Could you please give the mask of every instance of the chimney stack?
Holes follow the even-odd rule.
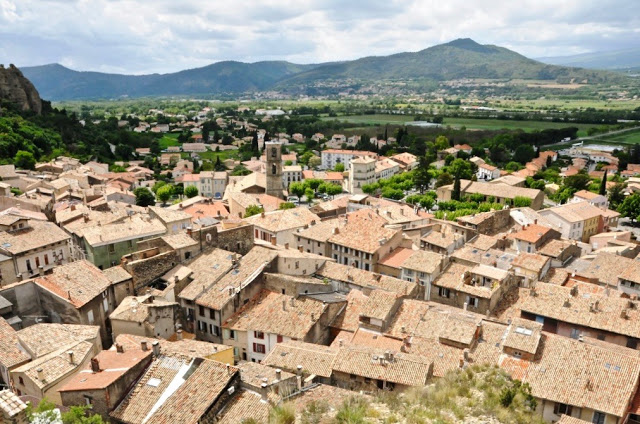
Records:
[[[43,370],[42,368],[38,368],[37,371],[37,376],[38,380],[43,381],[44,381],[44,375]]]
[[[39,276],[44,276],[44,268],[43,266],[39,266],[38,269]]]
[[[142,340],[144,341],[141,341],[141,350],[143,351],[147,351],[148,349],[148,342],[146,340]]]
[[[283,311],[284,311],[288,310],[286,308],[286,300],[282,300],[282,307]]]
[[[276,239],[275,237],[271,237],[270,240],[271,244],[275,246],[276,244]]]
[[[300,376],[302,375],[302,369],[303,369],[302,365],[297,365],[297,375]]]
[[[101,371],[100,368],[99,362],[97,358],[92,358],[91,361],[91,369],[93,373],[97,373]]]
[[[70,363],[73,364],[74,364],[74,353],[73,351],[69,351],[67,352],[69,359]]]
[[[156,356],[159,356],[160,354],[160,349],[159,340],[158,342],[157,340],[152,343],[153,354]]]
[[[301,254],[304,250],[303,251],[303,247],[302,245],[298,245],[298,249],[300,253],[301,251]]]
[[[263,210],[261,213],[261,218],[265,218],[265,213]]]
[[[179,331],[178,329],[176,333],[177,335],[177,340],[183,340],[183,332],[180,328]]]
[[[285,249],[289,249],[289,243],[288,242],[284,244],[285,248]]]
[[[463,304],[463,310],[466,311],[467,311],[468,305],[467,301],[466,303],[465,301]]]
[[[266,383],[262,383],[261,386],[261,400],[267,402],[268,400],[268,394],[267,387],[268,387]]]
[[[281,369],[277,369],[275,370],[276,374],[276,378],[277,380],[281,380],[282,372],[282,370]]]

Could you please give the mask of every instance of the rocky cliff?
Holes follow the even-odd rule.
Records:
[[[38,92],[32,83],[26,78],[25,78],[20,70],[12,64],[7,69],[0,63],[0,100],[8,100],[16,105],[23,111],[31,110],[38,114],[42,112],[42,102]]]

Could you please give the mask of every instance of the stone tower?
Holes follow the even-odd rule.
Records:
[[[282,157],[282,143],[274,141],[270,141],[265,143],[266,167],[266,194],[279,198],[283,198],[283,191],[284,187],[283,182]]]

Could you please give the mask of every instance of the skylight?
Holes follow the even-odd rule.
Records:
[[[528,336],[532,335],[532,330],[522,327],[517,327],[515,331],[516,333]]]

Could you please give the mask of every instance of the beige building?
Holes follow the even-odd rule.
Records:
[[[320,222],[320,218],[306,208],[293,208],[295,209],[279,210],[270,212],[266,212],[246,218],[247,223],[254,225],[254,238],[268,242],[275,240],[275,244],[295,246],[296,240],[296,234],[297,230]]]
[[[349,170],[348,191],[352,194],[363,194],[362,186],[366,184],[371,184],[376,182],[376,165],[377,161],[373,158],[364,156],[366,157],[360,157],[353,159],[349,162]]]
[[[486,202],[493,201],[493,203],[498,203],[506,205],[512,205],[516,197],[523,197],[531,200],[531,209],[538,210],[542,208],[545,193],[539,190],[514,186],[502,183],[498,183],[476,182],[468,180],[460,180],[461,188],[461,197],[463,198],[468,195],[474,194],[483,195]],[[453,191],[453,184],[439,187],[436,191],[438,200],[442,200],[447,201],[451,200],[451,195]]]
[[[114,339],[121,334],[129,334],[147,337],[153,337],[170,338],[176,331],[176,323],[178,318],[179,308],[179,304],[175,302],[167,302],[166,300],[149,295],[133,296],[125,298],[109,316],[111,323]]]

